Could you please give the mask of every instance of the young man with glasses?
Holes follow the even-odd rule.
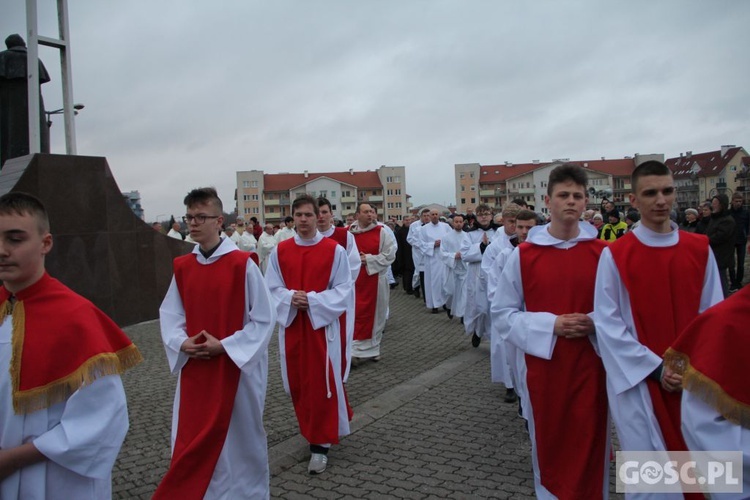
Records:
[[[230,239],[220,236],[223,222],[221,201],[214,188],[200,188],[189,192],[184,201],[188,211],[185,217],[191,238],[197,243],[192,253],[176,258],[174,262],[174,277],[160,309],[160,325],[170,369],[178,378],[172,423],[172,459],[169,468],[153,498],[267,498],[269,494],[269,472],[266,436],[262,421],[267,380],[267,349],[276,320],[270,294],[257,265],[257,255],[240,251]]]
[[[463,260],[467,265],[466,290],[466,307],[464,319],[464,328],[467,335],[471,335],[471,342],[474,347],[479,347],[482,338],[489,335],[489,324],[487,317],[486,277],[481,270],[481,266],[483,254],[494,238],[498,227],[493,220],[493,215],[489,205],[481,204],[476,207],[477,224],[466,231],[460,252]]]

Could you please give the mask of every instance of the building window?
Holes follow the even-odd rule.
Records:
[[[389,202],[388,204],[387,202],[387,207],[388,209],[392,209],[394,208],[394,204]]]
[[[258,181],[252,181],[250,187],[258,187]]]
[[[327,198],[327,190],[321,190],[319,196],[325,198]]]
[[[463,185],[461,185],[461,190],[462,192],[465,191],[465,186]]]
[[[336,196],[336,192],[337,191],[333,190],[331,192],[331,198],[335,198]]]
[[[243,195],[243,201],[250,201],[250,195]]]
[[[349,191],[342,191],[342,197],[351,197],[351,192]]]
[[[464,173],[460,173],[460,179],[464,179],[465,178],[465,174]]]
[[[243,181],[243,187],[245,188],[249,188],[250,186],[250,182],[248,181]]]
[[[396,189],[395,192],[396,195],[401,195],[401,189]]]
[[[471,187],[471,191],[475,191],[476,190],[476,186],[472,185]]]
[[[334,204],[332,204],[332,207],[331,207],[334,212],[337,208],[338,207]]]
[[[465,198],[461,198],[461,204],[465,204],[466,203]]]
[[[471,203],[474,204],[476,203],[476,198],[471,198]]]
[[[257,207],[253,207],[252,209],[252,213],[257,214],[259,213],[259,208]]]
[[[259,196],[258,194],[254,194],[252,195],[251,196],[253,201],[255,201],[259,200]]]
[[[402,203],[400,202],[396,202],[395,206],[397,207],[395,208],[402,208]]]

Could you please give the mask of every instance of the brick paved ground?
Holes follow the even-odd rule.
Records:
[[[489,383],[489,349],[485,343],[473,350],[457,319],[448,322],[446,314],[431,315],[418,300],[396,289],[391,298],[391,315],[383,343],[382,362],[369,363],[353,370],[348,385],[350,400],[356,412],[351,434],[331,451],[328,472],[313,478],[305,473],[309,455],[306,444],[299,436],[292,406],[281,385],[276,336],[271,345],[269,360],[270,370],[265,419],[270,451],[272,497],[279,498],[524,498],[534,496],[529,442],[514,406],[502,403],[503,387]],[[146,357],[145,363],[123,376],[130,408],[131,428],[113,472],[114,498],[149,498],[168,466],[171,408],[175,381],[168,371],[156,321],[125,329]]]

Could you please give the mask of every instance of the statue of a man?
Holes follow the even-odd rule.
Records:
[[[27,48],[24,40],[19,34],[14,34],[7,37],[5,41],[8,50],[0,52],[0,168],[8,159],[30,154],[29,141],[28,103],[27,82]],[[40,111],[39,118],[40,122],[41,152],[49,153],[49,130],[46,124],[44,108],[40,87],[39,93]],[[40,60],[39,65],[39,85],[51,81],[48,73]]]

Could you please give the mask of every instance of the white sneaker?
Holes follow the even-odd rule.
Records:
[[[327,456],[323,454],[312,453],[310,461],[308,467],[308,474],[320,474],[326,470],[327,462]]]

